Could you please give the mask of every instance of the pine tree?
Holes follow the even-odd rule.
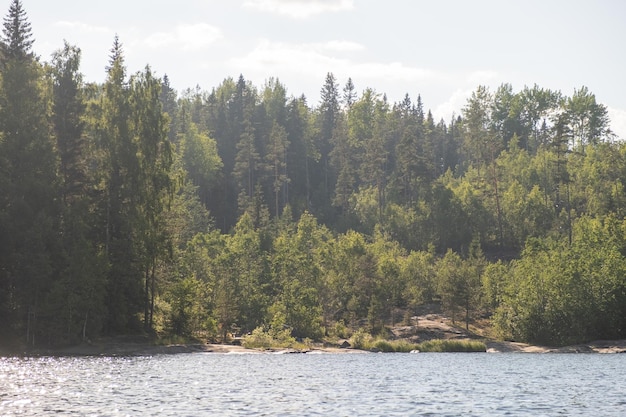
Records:
[[[350,109],[356,100],[357,96],[352,78],[348,78],[348,80],[345,85],[343,91],[343,101],[346,109]]]
[[[289,144],[286,131],[284,127],[276,122],[274,122],[270,135],[265,155],[267,171],[271,179],[272,190],[274,194],[274,213],[275,217],[280,217],[281,208],[286,204],[286,198],[282,198],[282,206],[280,197],[281,193],[286,197],[286,190],[289,179],[286,174],[287,164],[286,157]]]
[[[167,118],[163,111],[159,98],[162,88],[160,81],[153,76],[150,68],[146,67],[145,71],[132,79],[130,100],[133,120],[133,141],[137,150],[138,166],[138,187],[136,191],[137,220],[134,226],[137,248],[144,277],[144,330],[149,331],[153,329],[154,308],[156,295],[156,274],[158,263],[167,257],[169,242],[165,226],[164,212],[171,199],[173,185],[169,175],[173,160],[171,149],[167,134]]]
[[[90,238],[96,228],[91,213],[93,198],[87,171],[87,147],[84,121],[86,108],[83,91],[82,75],[79,71],[81,52],[79,48],[70,45],[66,42],[63,48],[53,54],[51,71],[53,95],[52,120],[59,157],[59,189],[62,205],[60,231],[62,250],[60,258],[62,266],[58,277],[55,281],[46,300],[46,316],[51,318],[46,327],[48,342],[52,344],[61,343],[75,343],[97,335],[100,331],[104,313],[104,290],[107,268],[97,242]]]
[[[53,121],[60,161],[60,172],[62,184],[62,199],[67,204],[69,199],[76,198],[84,195],[86,186],[85,145],[84,129],[85,125],[83,118],[86,107],[81,93],[82,85],[82,75],[79,70],[81,55],[81,50],[65,42],[64,48],[54,53],[52,62],[53,82],[53,95],[54,99],[52,121]]]
[[[100,105],[101,118],[97,124],[102,127],[98,130],[99,141],[103,157],[102,164],[103,180],[102,199],[100,206],[105,226],[104,246],[107,258],[110,265],[106,298],[108,313],[105,331],[115,333],[139,329],[139,323],[135,316],[143,307],[143,301],[141,279],[143,272],[138,261],[137,247],[133,244],[133,235],[137,214],[139,191],[139,166],[137,145],[133,140],[131,121],[130,91],[126,75],[122,45],[116,35],[112,49]]]
[[[162,81],[162,88],[160,96],[160,99],[163,110],[168,116],[169,125],[168,136],[170,143],[175,143],[178,132],[178,124],[177,115],[178,111],[177,94],[175,90],[170,85],[169,76],[165,74]]]
[[[340,108],[339,105],[339,96],[338,87],[333,73],[328,73],[326,77],[325,83],[320,93],[319,120],[319,145],[321,170],[323,176],[322,181],[325,199],[328,200],[331,191],[330,154],[332,150],[332,140],[338,121]]]
[[[0,91],[0,130],[2,137],[0,144],[0,153],[3,157],[0,182],[0,220],[1,240],[0,269],[2,273],[1,288],[12,302],[6,313],[8,318],[12,316],[20,329],[26,334],[27,342],[34,345],[42,327],[38,323],[40,306],[54,272],[55,265],[53,253],[58,242],[55,232],[58,220],[58,207],[55,200],[56,188],[56,157],[52,143],[47,112],[49,106],[48,95],[44,88],[42,67],[32,57],[30,50],[33,41],[30,36],[30,28],[20,2],[14,1],[5,22],[3,43],[5,43]]]
[[[242,122],[242,132],[237,145],[237,152],[233,174],[237,180],[239,187],[238,205],[241,213],[249,209],[254,195],[260,161],[260,156],[256,148],[255,139],[255,130],[251,118],[250,111],[248,110],[245,117]]]
[[[27,18],[26,12],[23,8],[20,0],[13,0],[10,7],[8,15],[4,18],[2,42],[2,48],[4,60],[15,59],[20,60],[34,58],[31,50],[34,40],[32,37],[31,25]]]

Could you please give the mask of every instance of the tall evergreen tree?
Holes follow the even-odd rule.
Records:
[[[167,74],[165,74],[162,81],[160,99],[163,110],[168,116],[169,127],[168,131],[168,135],[170,143],[176,143],[176,136],[178,133],[178,122],[177,117],[178,113],[177,92],[171,87],[169,78]]]
[[[313,211],[312,191],[313,169],[320,158],[320,154],[317,144],[316,132],[311,111],[308,107],[305,96],[293,98],[288,105],[287,123],[286,127],[288,138],[290,144],[287,157],[287,172],[290,183],[289,203],[296,213],[306,210]]]
[[[34,40],[32,37],[32,32],[31,25],[27,18],[27,15],[20,0],[13,0],[10,7],[7,15],[4,19],[2,42],[2,51],[4,56],[4,60],[21,60],[33,58],[32,47]]]
[[[81,55],[80,49],[65,42],[63,49],[54,53],[52,61],[54,103],[53,104],[53,121],[60,162],[59,168],[62,182],[62,198],[66,204],[70,198],[84,196],[86,183],[85,138],[83,134],[85,125],[83,118],[86,106],[82,97],[82,76],[79,71]]]
[[[237,154],[233,174],[237,180],[239,185],[239,193],[238,204],[240,212],[248,210],[252,203],[258,179],[258,171],[261,158],[257,149],[256,144],[255,130],[253,125],[252,116],[252,109],[247,107],[244,118],[242,121],[242,132],[237,145]]]
[[[52,141],[47,111],[49,107],[48,94],[44,89],[42,68],[31,53],[32,40],[28,20],[20,2],[16,0],[12,4],[4,24],[3,36],[4,52],[0,90],[0,129],[2,136],[0,143],[1,166],[0,191],[0,268],[2,277],[0,283],[0,298],[4,298],[4,313],[13,318],[20,332],[24,331],[28,344],[35,344],[37,335],[46,323],[39,324],[39,309],[54,273],[54,251],[58,248],[55,230],[58,223],[58,206],[55,200],[56,186],[56,157]]]
[[[346,109],[350,109],[355,102],[357,97],[357,94],[352,78],[348,78],[343,90],[343,102]]]
[[[53,54],[51,71],[53,91],[52,119],[59,156],[59,178],[62,206],[62,219],[59,233],[62,238],[62,268],[47,300],[47,316],[51,318],[47,327],[49,343],[70,343],[96,336],[101,329],[104,313],[104,288],[107,270],[103,255],[96,240],[91,239],[95,226],[91,213],[93,197],[87,171],[87,155],[84,117],[86,108],[83,93],[82,75],[79,71],[81,54],[78,48],[70,45],[66,42],[63,48]]]
[[[279,217],[282,209],[287,201],[287,186],[289,179],[286,174],[287,170],[287,163],[286,158],[289,145],[286,131],[284,127],[278,123],[274,122],[271,132],[265,155],[267,171],[271,179],[272,191],[274,195],[274,216]]]
[[[171,149],[167,134],[167,116],[163,111],[159,97],[162,90],[161,82],[153,76],[149,66],[144,71],[132,79],[131,88],[131,107],[133,114],[134,140],[138,153],[138,202],[138,216],[135,237],[140,247],[138,251],[141,256],[141,265],[144,277],[144,330],[151,332],[153,328],[156,293],[156,273],[160,262],[166,261],[169,250],[169,238],[166,231],[164,213],[171,200],[173,189],[170,172],[173,161]]]
[[[398,183],[398,189],[403,202],[413,205],[418,195],[419,178],[425,176],[424,167],[425,157],[423,149],[424,137],[424,129],[423,120],[424,116],[421,101],[421,97],[418,96],[418,107],[413,106],[407,93],[402,103],[398,106],[399,118],[397,127],[399,136],[397,145],[395,149],[397,169],[396,175]]]
[[[106,299],[108,311],[106,332],[124,332],[137,330],[140,324],[135,315],[142,309],[143,301],[141,280],[142,274],[133,240],[133,222],[137,217],[137,199],[139,195],[139,167],[137,143],[133,139],[130,120],[131,113],[129,84],[126,78],[126,70],[122,45],[116,35],[111,52],[107,75],[101,100],[101,116],[98,133],[103,155],[104,188],[101,209],[103,213],[105,228],[104,245],[108,261],[111,266],[109,273]]]
[[[390,168],[390,156],[388,144],[388,139],[389,133],[387,120],[389,109],[385,99],[375,101],[374,116],[372,122],[372,136],[365,141],[364,146],[363,159],[361,165],[361,179],[368,185],[376,189],[378,211],[379,219],[382,218],[382,214],[386,203],[386,193],[387,181]]]
[[[333,145],[333,138],[340,114],[339,94],[338,85],[334,76],[332,73],[328,73],[326,77],[325,82],[320,92],[320,104],[318,108],[318,147],[320,155],[319,162],[320,167],[317,171],[321,177],[317,179],[318,195],[322,196],[323,200],[313,203],[317,206],[326,206],[331,199],[333,185],[335,181],[330,162]]]

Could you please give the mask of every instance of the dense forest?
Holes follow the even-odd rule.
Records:
[[[149,66],[135,74],[127,74],[122,43],[114,38],[103,84],[84,82],[80,71],[81,49],[66,43],[46,62],[34,54],[31,28],[21,0],[13,0],[4,20],[0,72],[0,341],[42,346],[78,343],[104,335],[147,333],[192,336],[215,340],[257,329],[289,330],[293,336],[318,340],[363,329],[374,334],[413,315],[421,306],[437,304],[461,324],[489,318],[498,337],[538,343],[559,344],[626,336],[626,145],[612,135],[606,109],[585,86],[568,95],[534,85],[515,92],[509,83],[492,90],[478,85],[460,113],[449,120],[436,121],[419,96],[393,103],[370,87],[359,91],[350,78],[341,86],[331,72],[321,81],[320,103],[310,104],[304,96],[291,96],[277,78],[255,87],[243,77],[228,78],[208,92],[199,88],[176,93],[165,76],[158,78]]]

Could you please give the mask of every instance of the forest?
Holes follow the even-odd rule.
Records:
[[[128,75],[121,39],[113,38],[104,83],[85,83],[80,70],[81,48],[65,43],[46,62],[34,54],[31,27],[21,1],[13,0],[2,27],[0,70],[0,344],[18,343],[30,347],[76,344],[107,335],[134,334],[175,335],[220,341],[238,333],[288,330],[294,338],[345,337],[358,329],[377,335],[428,305],[438,305],[455,321],[465,326],[476,320],[487,320],[501,339],[556,345],[626,337],[626,145],[611,132],[607,110],[584,85],[569,95],[535,85],[516,91],[506,82],[494,90],[478,85],[459,115],[436,121],[419,96],[392,103],[371,87],[358,90],[351,78],[340,83],[331,72],[321,82],[319,103],[308,103],[305,96],[292,96],[276,77],[257,87],[240,75],[210,89],[172,90],[168,76],[157,77],[151,68]]]

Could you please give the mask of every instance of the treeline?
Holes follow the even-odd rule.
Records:
[[[360,326],[375,334],[411,315],[423,305],[437,302],[457,320],[491,319],[501,337],[540,343],[571,343],[590,339],[623,337],[626,332],[625,145],[614,139],[605,107],[584,86],[569,96],[533,85],[516,92],[506,83],[493,92],[480,85],[460,113],[449,121],[435,121],[419,97],[392,103],[369,87],[359,94],[350,78],[342,88],[330,72],[324,81],[319,104],[311,106],[304,97],[288,96],[286,87],[273,78],[259,89],[240,76],[210,90],[186,90],[180,95],[149,69],[128,76],[121,42],[115,37],[103,84],[84,83],[80,71],[80,48],[66,44],[46,63],[33,54],[31,29],[20,0],[14,0],[4,23],[0,72],[0,310],[2,339],[18,338],[32,346],[75,343],[104,334],[154,332],[222,338],[233,332],[289,328],[296,337],[343,336]]]

